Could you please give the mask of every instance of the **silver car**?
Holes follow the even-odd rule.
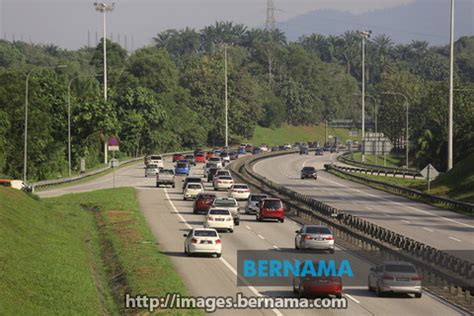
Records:
[[[145,177],[149,177],[150,176],[155,177],[158,173],[160,169],[157,164],[148,164],[145,168]]]
[[[369,291],[375,291],[378,296],[382,296],[386,293],[401,293],[414,294],[416,298],[422,298],[422,291],[421,278],[413,264],[408,262],[396,261],[390,261],[371,268],[368,278],[368,287]]]
[[[317,225],[304,225],[302,228],[296,231],[295,242],[295,249],[313,249],[328,250],[332,253],[334,253],[335,247],[334,238],[331,232],[328,227]]]
[[[267,195],[263,194],[255,193],[251,193],[248,199],[247,198],[247,203],[245,209],[245,214],[256,214],[257,211],[259,207],[258,208],[258,203],[263,199],[268,197]]]

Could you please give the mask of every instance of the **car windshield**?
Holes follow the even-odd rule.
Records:
[[[277,200],[268,200],[266,201],[265,201],[263,206],[264,208],[275,209],[282,208],[282,204],[281,201]]]
[[[160,174],[174,174],[173,170],[169,169],[164,169],[160,171]]]
[[[230,215],[230,212],[227,210],[211,210],[210,209],[209,214],[216,215]]]
[[[177,166],[177,168],[187,168],[187,164],[185,163],[178,163]]]
[[[216,231],[206,230],[195,230],[194,232],[194,236],[199,237],[217,237],[217,233]]]
[[[331,232],[328,228],[324,227],[311,226],[307,226],[305,230],[306,233],[313,234],[331,234]]]
[[[150,160],[160,160],[163,158],[160,156],[152,156],[151,155]]]
[[[226,206],[230,207],[237,206],[237,203],[235,201],[231,200],[215,200],[214,204],[217,205],[222,206]]]
[[[303,170],[305,172],[314,172],[317,170],[313,167],[304,167]]]
[[[252,195],[251,197],[251,201],[260,201],[262,199],[268,197],[265,195]]]
[[[416,273],[416,269],[411,265],[393,264],[387,264],[389,265],[385,265],[385,271],[389,272],[393,272],[412,273]]]

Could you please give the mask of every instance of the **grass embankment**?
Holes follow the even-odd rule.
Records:
[[[168,292],[185,293],[184,285],[167,257],[158,250],[152,234],[139,210],[134,189],[128,188],[105,190],[48,199],[38,201],[19,191],[0,187],[0,266],[0,303],[2,314],[58,315],[71,314],[91,315],[123,313],[123,294],[128,291],[132,294],[162,295]]]
[[[274,129],[257,126],[253,136],[251,139],[244,141],[255,145],[266,144],[270,146],[277,145],[282,145],[287,143],[302,142],[318,141],[323,145],[325,138],[325,125],[311,126],[291,126],[286,125]],[[339,136],[344,145],[347,139],[356,140],[360,140],[360,136],[353,137],[349,136],[349,130],[336,128],[328,128],[328,135]]]
[[[405,157],[402,155],[386,154],[386,163],[385,165],[388,167],[399,167],[399,168],[405,165]],[[365,162],[371,164],[377,164],[382,166],[384,165],[384,155],[378,155],[376,160],[376,156],[372,154],[366,154],[365,157]],[[352,155],[352,159],[356,161],[362,162],[362,156],[361,152],[357,152]]]

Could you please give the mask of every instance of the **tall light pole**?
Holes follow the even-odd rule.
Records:
[[[109,4],[101,2],[95,2],[94,4],[96,11],[103,13],[103,77],[104,101],[107,101],[107,64],[106,43],[106,12],[110,12],[114,9],[115,3]],[[107,152],[107,141],[104,141],[104,163],[106,164],[108,163]]]
[[[228,86],[227,79],[228,81],[227,68],[227,45],[224,45],[224,50],[225,66],[224,64],[225,72],[225,147],[228,147]]]
[[[23,176],[23,180],[26,184],[27,180],[27,164],[28,154],[27,156],[28,148],[28,116],[29,94],[29,80],[34,71],[35,71],[40,68],[63,68],[68,67],[65,65],[57,65],[53,66],[43,66],[36,68],[34,68],[28,72],[25,82],[25,106],[24,129],[24,159]]]
[[[455,0],[451,0],[451,12],[450,35],[450,64],[449,87],[449,104],[448,127],[448,162],[447,171],[453,168],[453,97],[454,63],[454,20]]]
[[[405,142],[405,146],[406,154],[405,152],[406,160],[406,166],[408,169],[409,165],[409,104],[407,96],[404,94],[396,92],[385,92],[384,95],[396,95],[401,96],[405,99],[406,115],[406,129]]]
[[[375,129],[375,133],[378,141],[378,102],[376,98],[371,95],[369,95],[365,94],[365,97],[368,97],[372,99],[374,103],[374,113]],[[377,146],[376,144],[375,151],[375,164],[377,164]],[[352,94],[355,96],[361,96],[361,94]]]
[[[357,34],[361,37],[362,41],[362,97],[362,138],[363,146],[362,157],[362,161],[365,161],[365,107],[365,42],[370,36],[372,32],[371,30],[368,30],[364,31],[357,31]]]
[[[71,144],[71,92],[70,94],[71,86],[72,82],[76,79],[83,77],[96,77],[99,75],[79,75],[70,79],[68,83],[67,95],[67,99],[68,107],[67,105],[68,115],[68,173],[69,177],[71,177],[72,169],[72,165]]]

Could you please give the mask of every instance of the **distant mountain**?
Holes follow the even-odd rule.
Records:
[[[347,12],[332,10],[317,10],[290,19],[277,25],[284,32],[290,40],[297,40],[300,36],[315,33],[326,35],[338,35],[350,30],[364,30],[369,29],[373,31],[374,35],[384,33],[390,36],[395,43],[409,43],[413,40],[424,40],[429,42],[433,45],[443,45],[449,43],[450,11],[450,0],[417,0],[413,3],[393,8],[373,11],[362,14],[354,14]],[[474,35],[474,2],[470,0],[457,0],[455,14],[455,32],[456,38],[468,35]]]

